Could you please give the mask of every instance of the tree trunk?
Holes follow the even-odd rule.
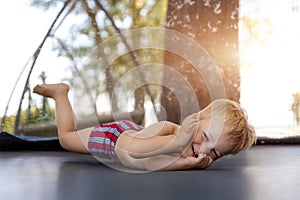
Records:
[[[134,0],[131,5],[132,7],[132,28],[137,28],[141,26],[141,18],[140,14],[141,8],[139,5],[140,1],[138,0]],[[143,87],[136,89],[134,92],[135,101],[135,105],[134,110],[139,110],[144,112],[145,93],[145,91],[144,87]],[[134,36],[136,36],[138,39],[131,38],[134,44],[134,46],[140,46],[140,37],[142,37],[138,34]],[[138,58],[142,59],[141,58],[143,55],[142,51],[136,50],[138,51],[132,52],[137,55],[139,55],[134,58],[138,60],[138,63],[142,63],[141,62]]]
[[[183,55],[175,55],[169,52],[165,52],[165,65],[172,68],[184,78],[179,79],[165,72],[163,80],[163,85],[169,87],[164,87],[161,102],[166,112],[166,119],[173,122],[178,123],[188,115],[204,108],[213,100],[219,98],[227,98],[239,102],[240,96],[240,82],[238,56],[238,16],[239,0],[233,0],[224,1],[218,0],[195,1],[187,1],[169,0],[166,23],[166,28],[185,34],[204,48],[208,53],[211,58],[220,74],[220,81],[209,76],[211,70],[209,66],[193,66],[190,61],[185,59]],[[191,95],[186,93],[187,87],[191,88],[197,99],[189,98]],[[170,41],[167,35],[165,44],[166,48],[170,45]],[[190,49],[185,53],[193,54],[196,49]],[[181,95],[188,97],[183,101],[179,98]],[[200,67],[206,68],[200,72],[198,69]],[[224,90],[224,95],[220,92],[223,86]],[[176,91],[176,97],[172,91]]]

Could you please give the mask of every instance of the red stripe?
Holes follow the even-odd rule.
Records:
[[[106,132],[92,132],[90,135],[90,137],[100,137],[107,138],[113,141],[114,142],[116,142],[118,138],[119,137],[113,134],[114,133]]]
[[[133,122],[126,120],[122,121],[131,128],[129,129],[138,130],[142,130],[143,128],[143,127],[137,124],[136,124]]]
[[[126,130],[118,124],[114,123],[109,123],[111,124],[105,124],[101,127],[104,127],[115,128],[120,134]]]
[[[121,122],[125,123],[128,127],[129,125],[129,128],[135,130],[134,126],[133,126],[131,122],[130,124],[130,121],[125,120]]]

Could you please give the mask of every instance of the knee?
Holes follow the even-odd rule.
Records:
[[[60,146],[64,149],[68,151],[72,151],[72,150],[69,143],[68,138],[64,136],[59,136],[59,140]]]
[[[78,136],[77,132],[71,132],[67,134],[63,134],[59,135],[59,142],[60,144],[65,150],[73,152],[82,153],[88,153],[87,149],[80,138]]]

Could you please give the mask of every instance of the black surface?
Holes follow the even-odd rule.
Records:
[[[136,174],[117,171],[99,163],[93,156],[64,152],[44,152],[40,151],[28,152],[0,152],[0,199],[23,200],[50,200],[61,199],[65,200],[72,199],[84,200],[93,199],[139,199],[143,200],[172,199],[184,200],[189,199],[252,200],[278,200],[300,200],[300,145],[279,145],[271,146],[261,145],[253,147],[247,151],[235,156],[224,157],[217,161],[208,169],[204,170],[186,171],[156,172]]]
[[[286,144],[300,144],[300,136],[296,136],[298,135],[294,136],[290,136],[279,138],[274,138],[263,136],[258,137],[257,140],[256,144],[258,145],[263,144],[261,145],[270,144],[274,145],[279,144],[279,145]]]
[[[0,132],[0,151],[64,151],[64,150],[59,143],[59,141],[57,137],[44,137],[24,136],[16,136],[6,132]]]

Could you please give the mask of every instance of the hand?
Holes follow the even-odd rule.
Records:
[[[146,159],[145,164],[144,164],[147,170],[151,171],[155,171],[159,170],[163,171],[167,170],[167,171],[172,170],[176,170],[197,169],[204,169],[210,166],[213,162],[213,160],[208,156],[204,154],[200,154],[198,158],[192,157],[191,156],[187,157],[166,155],[159,155],[151,157]]]
[[[195,114],[192,114],[186,117],[183,121],[181,126],[186,133],[191,133],[195,130],[193,130],[198,123],[199,121],[199,114],[197,113],[193,113]]]
[[[197,158],[190,156],[185,158],[185,161],[188,169],[205,169],[207,168],[213,163],[213,159],[205,154],[199,154]]]
[[[176,135],[176,139],[180,147],[181,152],[183,152],[190,146],[194,136],[195,136],[197,130],[197,126],[199,121],[199,117],[198,113],[196,113],[190,115],[184,119],[182,125],[179,129]]]

